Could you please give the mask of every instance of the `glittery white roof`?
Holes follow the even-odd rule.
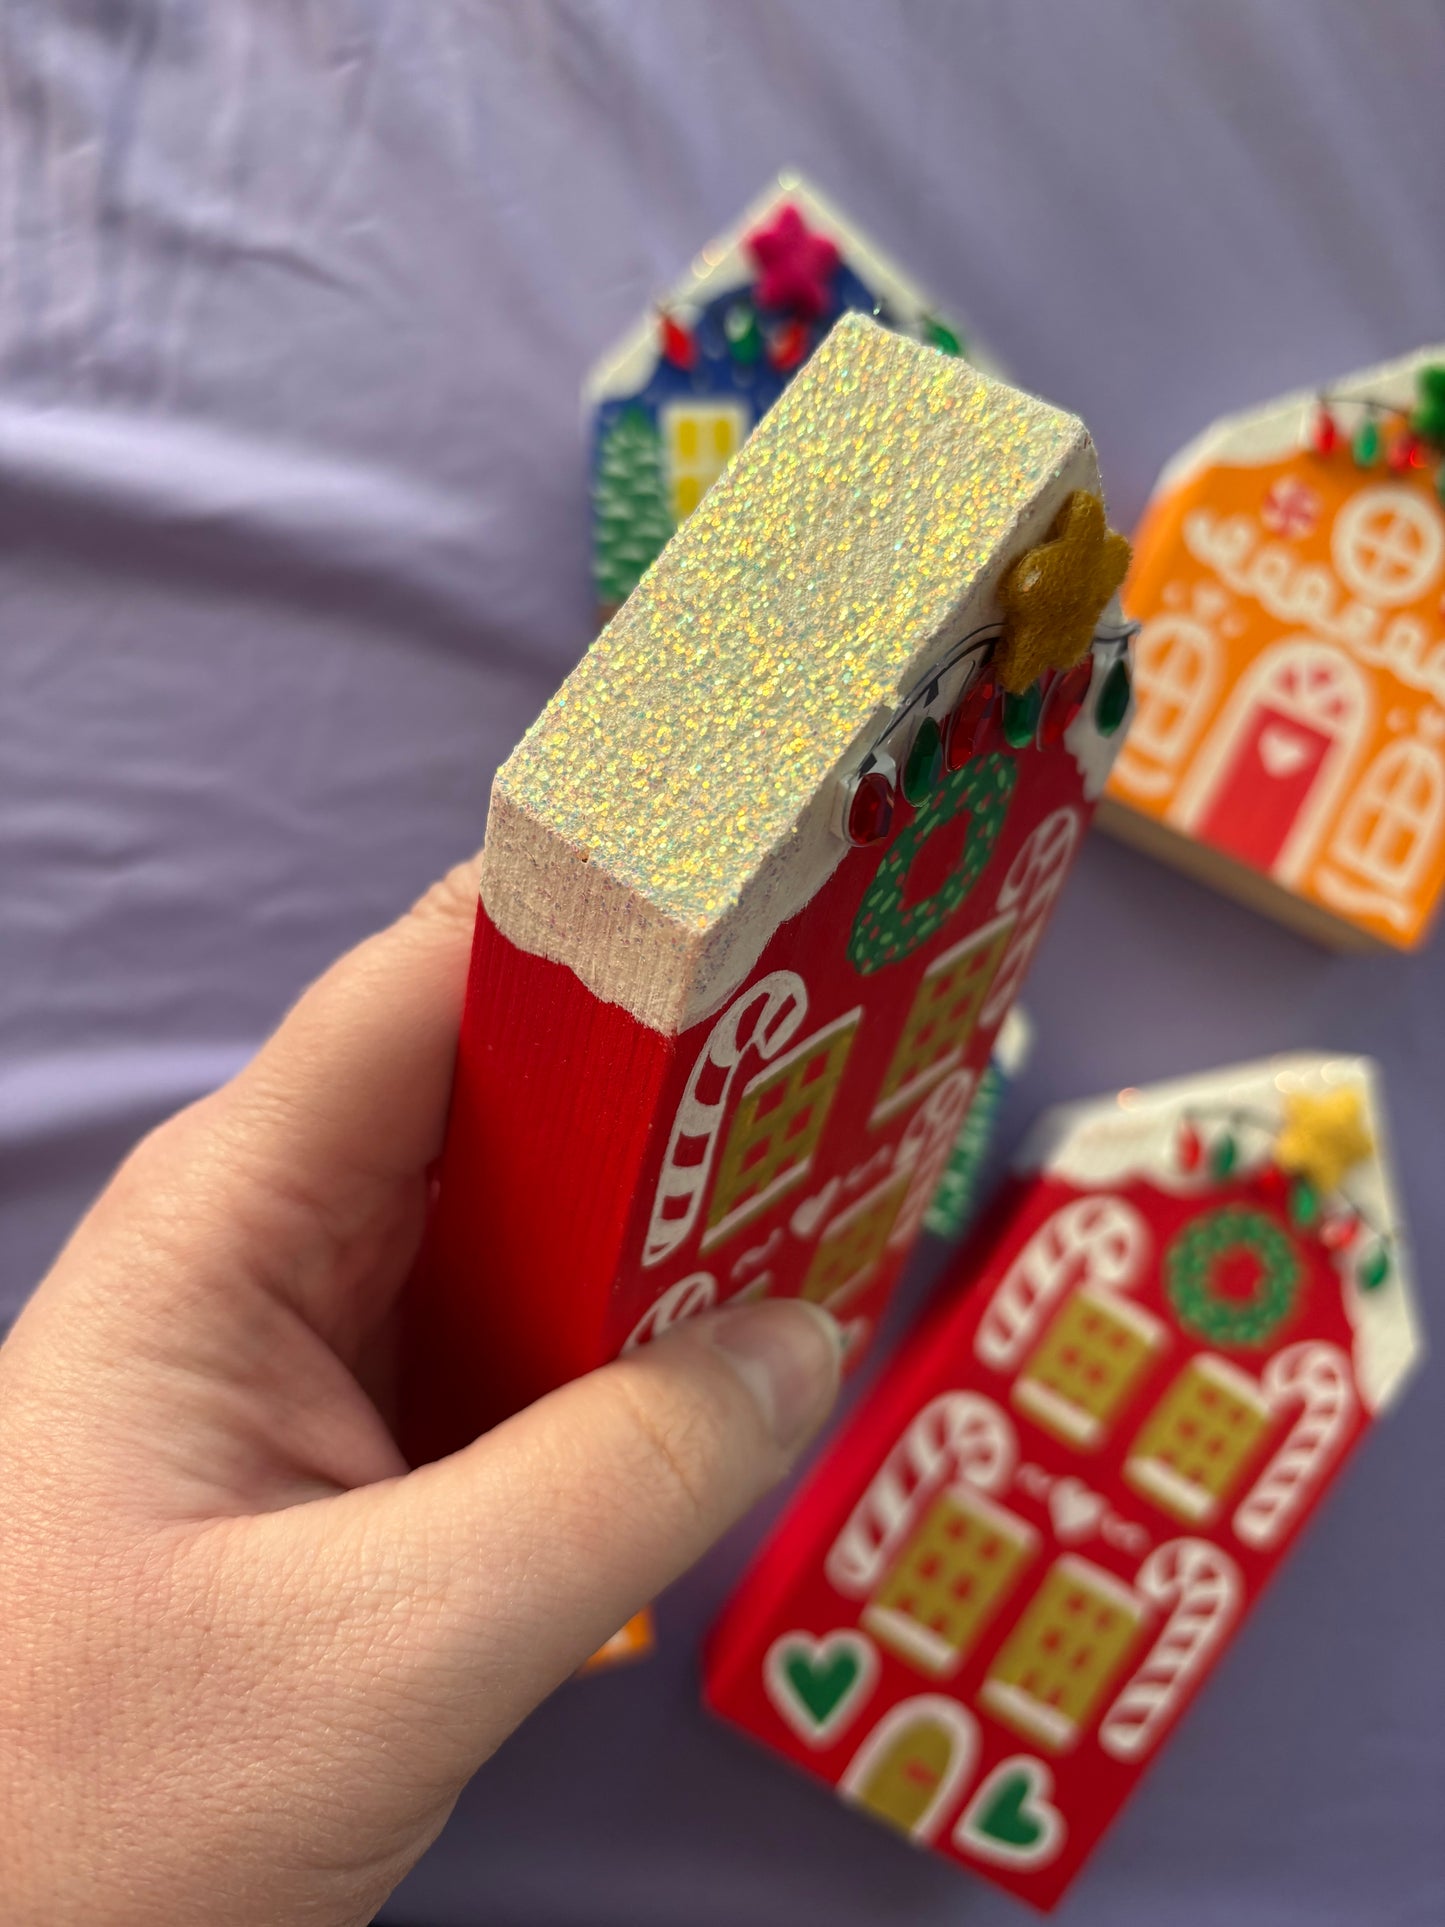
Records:
[[[917,682],[963,636],[1000,618],[995,586],[1015,557],[1045,535],[1071,490],[1100,488],[1093,446],[1078,419],[856,315],[844,318],[714,485],[500,771],[494,789],[481,888],[490,916],[520,948],[565,962],[594,991],[664,1033],[686,1028],[744,981],[773,930],[807,903],[845,853],[828,820],[838,774]]]

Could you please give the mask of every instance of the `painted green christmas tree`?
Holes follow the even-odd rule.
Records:
[[[594,569],[599,597],[606,604],[621,604],[673,533],[673,521],[668,507],[660,437],[650,417],[641,407],[623,409],[605,432],[601,441],[595,485],[596,524]]]

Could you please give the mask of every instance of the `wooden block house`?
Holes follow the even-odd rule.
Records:
[[[942,1288],[937,1305],[818,1464],[732,1600],[710,1644],[705,1689],[712,1709],[880,1822],[1045,1910],[1054,1906],[1204,1684],[1369,1425],[1398,1398],[1420,1355],[1407,1244],[1391,1177],[1377,1071],[1363,1059],[1301,1054],[1073,1105],[1046,1116],[1020,1155],[1014,1179]]]
[[[1128,548],[1106,529],[1093,444],[1077,419],[856,315],[843,318],[556,695],[495,779],[453,1105],[432,1225],[410,1302],[409,1431],[416,1452],[442,1451],[559,1383],[709,1306],[767,1294],[803,1294],[831,1306],[862,1341],[913,1243],[976,1094],[981,1074],[1078,850],[1129,710],[1128,633],[1114,596]]]
[[[592,368],[583,391],[590,443],[594,583],[603,618],[609,618],[842,314],[856,311],[943,352],[961,354],[991,373],[996,365],[940,313],[918,284],[812,184],[791,171],[780,176],[726,232],[707,242],[681,277]]]
[[[1107,829],[1334,948],[1414,948],[1428,935],[1445,881],[1445,505],[1440,498],[1445,444],[1445,348],[1433,348],[1217,424],[1165,469],[1137,536],[1126,606],[1141,623],[1136,672],[1138,714],[1100,813]]]

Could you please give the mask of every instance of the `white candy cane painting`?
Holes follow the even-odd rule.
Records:
[[[719,1712],[827,1782],[857,1808],[1045,1908],[1053,1905],[1226,1655],[1232,1638],[1374,1414],[1398,1394],[1413,1357],[1407,1249],[1378,1145],[1371,1075],[1357,1060],[1299,1058],[1067,1110],[1036,1132],[1006,1199],[944,1288],[942,1307],[903,1351],[793,1506],[723,1619],[709,1664],[708,1697]]]

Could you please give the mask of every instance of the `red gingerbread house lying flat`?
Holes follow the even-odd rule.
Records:
[[[917,1233],[1090,817],[1129,708],[1128,637],[1114,598],[1128,547],[1106,528],[1092,443],[1074,418],[855,315],[841,322],[658,560],[497,776],[489,819],[472,971],[434,1222],[412,1297],[407,1400],[413,1449],[439,1452],[561,1382],[713,1304],[770,1294],[801,1294],[831,1307],[863,1337]]]
[[[706,1692],[718,1712],[908,1837],[1051,1908],[1173,1728],[1369,1423],[1399,1394],[1419,1352],[1403,1237],[1385,1156],[1375,1071],[1365,1060],[1292,1057],[1070,1108],[1047,1117],[1023,1154],[1019,1174],[927,1323],[824,1459],[734,1599],[712,1642]]]

